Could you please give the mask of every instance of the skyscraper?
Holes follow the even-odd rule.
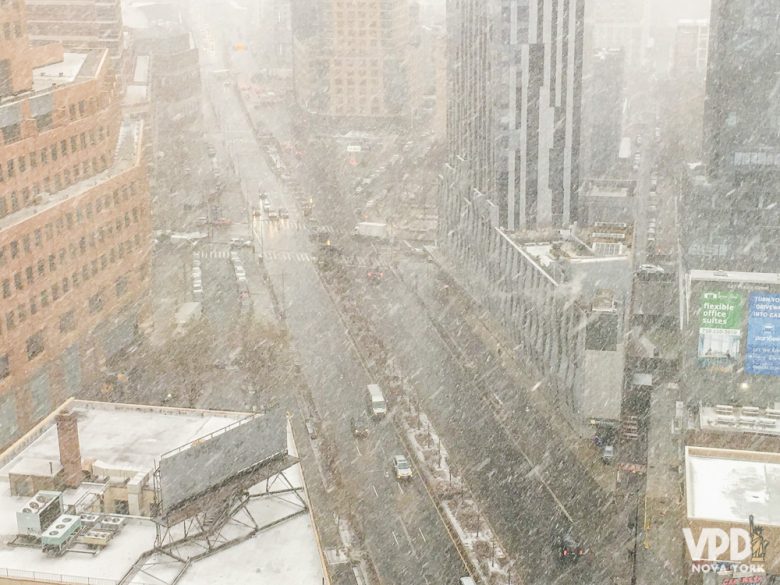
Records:
[[[448,29],[450,37],[450,76],[449,147],[451,163],[462,175],[460,196],[471,201],[477,195],[484,199],[488,216],[494,224],[510,231],[567,225],[576,219],[580,130],[580,109],[583,21],[583,0],[530,0],[453,0],[448,7]]]
[[[681,76],[686,75],[697,77],[702,76],[706,70],[709,32],[709,22],[705,20],[680,20],[676,28],[672,53],[671,70],[673,74]]]
[[[780,244],[776,235],[780,214],[777,186],[780,182],[780,18],[780,4],[775,0],[712,0],[704,111],[704,169],[694,169],[680,199],[681,222],[686,227],[682,243],[685,259],[689,267],[728,271],[775,272],[780,271]]]
[[[709,176],[735,173],[739,175],[761,171],[761,167],[773,167],[780,169],[780,21],[780,4],[775,0],[712,0],[704,124],[706,161]]]
[[[605,178],[620,178],[616,169],[621,140],[623,111],[625,58],[624,51],[619,49],[598,49],[591,59],[590,75],[585,83],[585,107],[587,111],[585,131],[589,162],[589,171],[592,177]]]

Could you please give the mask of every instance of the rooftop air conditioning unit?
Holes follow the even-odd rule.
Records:
[[[56,518],[62,514],[63,509],[62,496],[62,492],[46,491],[40,491],[17,512],[17,520],[18,534],[22,535],[38,537],[47,529]]]
[[[99,516],[95,514],[81,514],[81,522],[86,526],[92,526],[98,523],[99,519]]]
[[[94,546],[99,546],[106,547],[113,537],[114,533],[110,531],[98,530],[92,529],[94,530],[89,530],[78,537],[78,543]]]
[[[124,518],[113,516],[107,516],[100,519],[100,527],[101,529],[117,531],[123,527],[125,521]]]
[[[71,515],[60,515],[54,522],[41,536],[41,541],[44,547],[51,547],[60,548],[67,543],[74,534],[80,529],[81,525],[80,517]]]

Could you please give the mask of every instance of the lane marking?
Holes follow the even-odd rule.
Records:
[[[390,531],[392,532],[392,535],[396,543],[396,545],[400,547],[400,543],[395,532],[394,531]]]
[[[427,543],[427,540],[422,531],[420,527],[418,527],[418,530],[423,540],[423,541]]]
[[[374,492],[376,497],[378,498],[379,496],[378,491],[377,493],[376,487],[372,484],[371,486]]]
[[[396,484],[402,495],[405,493],[402,487],[401,486],[400,482],[396,481]]]
[[[399,522],[406,538],[413,553],[416,558],[418,555],[411,538],[406,527],[405,526],[402,520],[399,519]]]
[[[362,453],[359,447],[359,445],[357,441],[355,439],[355,446],[357,451],[360,456],[362,456]]]

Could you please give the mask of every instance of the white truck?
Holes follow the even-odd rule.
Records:
[[[377,239],[390,239],[390,230],[388,225],[384,223],[362,222],[355,226],[353,234],[358,237],[372,238]]]

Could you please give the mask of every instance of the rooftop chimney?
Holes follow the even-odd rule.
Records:
[[[81,484],[82,478],[82,469],[80,448],[78,432],[78,424],[76,414],[70,411],[66,411],[57,415],[56,419],[60,457],[60,461],[64,469],[64,482],[66,487],[75,488]]]

